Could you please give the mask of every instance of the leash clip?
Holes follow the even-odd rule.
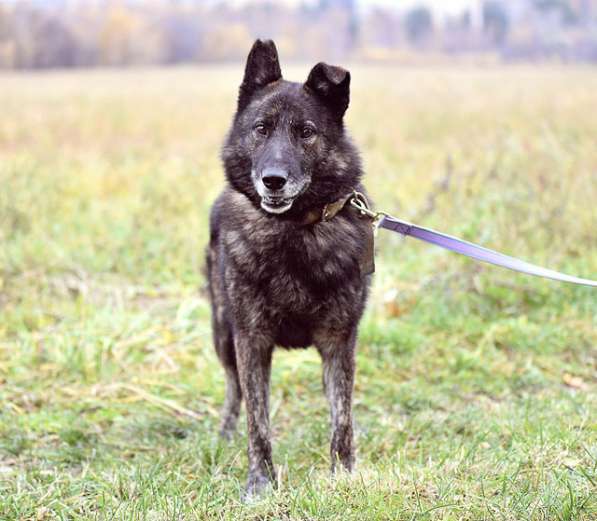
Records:
[[[361,215],[361,216],[370,218],[372,221],[373,228],[375,232],[376,232],[383,219],[383,217],[387,215],[385,212],[376,212],[371,210],[368,202],[366,196],[362,193],[355,190],[352,195],[350,201],[351,206],[357,209]]]
[[[378,213],[370,210],[368,202],[364,194],[354,190],[350,200],[350,204],[354,207],[360,212],[362,216],[366,216],[375,219],[378,217]]]

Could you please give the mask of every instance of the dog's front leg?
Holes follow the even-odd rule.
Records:
[[[269,418],[269,384],[273,346],[269,340],[260,335],[251,335],[241,334],[235,336],[236,357],[242,392],[246,406],[247,419],[249,472],[246,490],[247,497],[258,495],[274,478],[270,437]]]
[[[347,335],[333,336],[326,336],[317,344],[323,360],[323,379],[325,391],[330,405],[331,421],[331,438],[330,453],[332,474],[335,470],[338,460],[347,471],[352,471],[354,460],[352,415],[352,394],[354,382],[356,329]]]

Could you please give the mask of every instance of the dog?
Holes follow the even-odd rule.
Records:
[[[227,184],[211,208],[206,267],[212,311],[213,338],[217,355],[225,370],[226,390],[220,434],[227,439],[234,433],[243,398],[245,402],[248,434],[248,477],[245,495],[258,495],[274,481],[269,416],[269,387],[273,347],[300,348],[314,345],[322,357],[324,389],[331,409],[331,473],[340,465],[351,472],[354,462],[352,403],[357,329],[369,293],[372,223],[350,203],[355,193],[365,194],[361,181],[362,167],[358,152],[345,131],[343,119],[349,104],[350,72],[321,62],[313,67],[304,84],[283,80],[274,42],[257,40],[250,50],[238,98],[237,110],[221,153]]]

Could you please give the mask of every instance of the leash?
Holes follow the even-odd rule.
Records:
[[[565,282],[595,287],[597,286],[597,281],[572,276],[538,266],[449,235],[427,228],[422,227],[399,219],[384,212],[376,212],[371,210],[364,194],[354,191],[349,200],[351,205],[359,211],[362,216],[366,216],[372,220],[374,229],[383,228],[406,236],[410,236],[420,240],[466,256],[470,258],[523,273]]]

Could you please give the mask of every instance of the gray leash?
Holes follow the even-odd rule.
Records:
[[[371,211],[368,206],[366,198],[360,192],[355,192],[349,202],[364,215],[373,219],[374,225],[406,236],[410,236],[420,240],[483,262],[489,263],[526,274],[582,285],[597,287],[597,281],[568,275],[532,264],[527,262],[440,232],[404,221],[385,213]]]

